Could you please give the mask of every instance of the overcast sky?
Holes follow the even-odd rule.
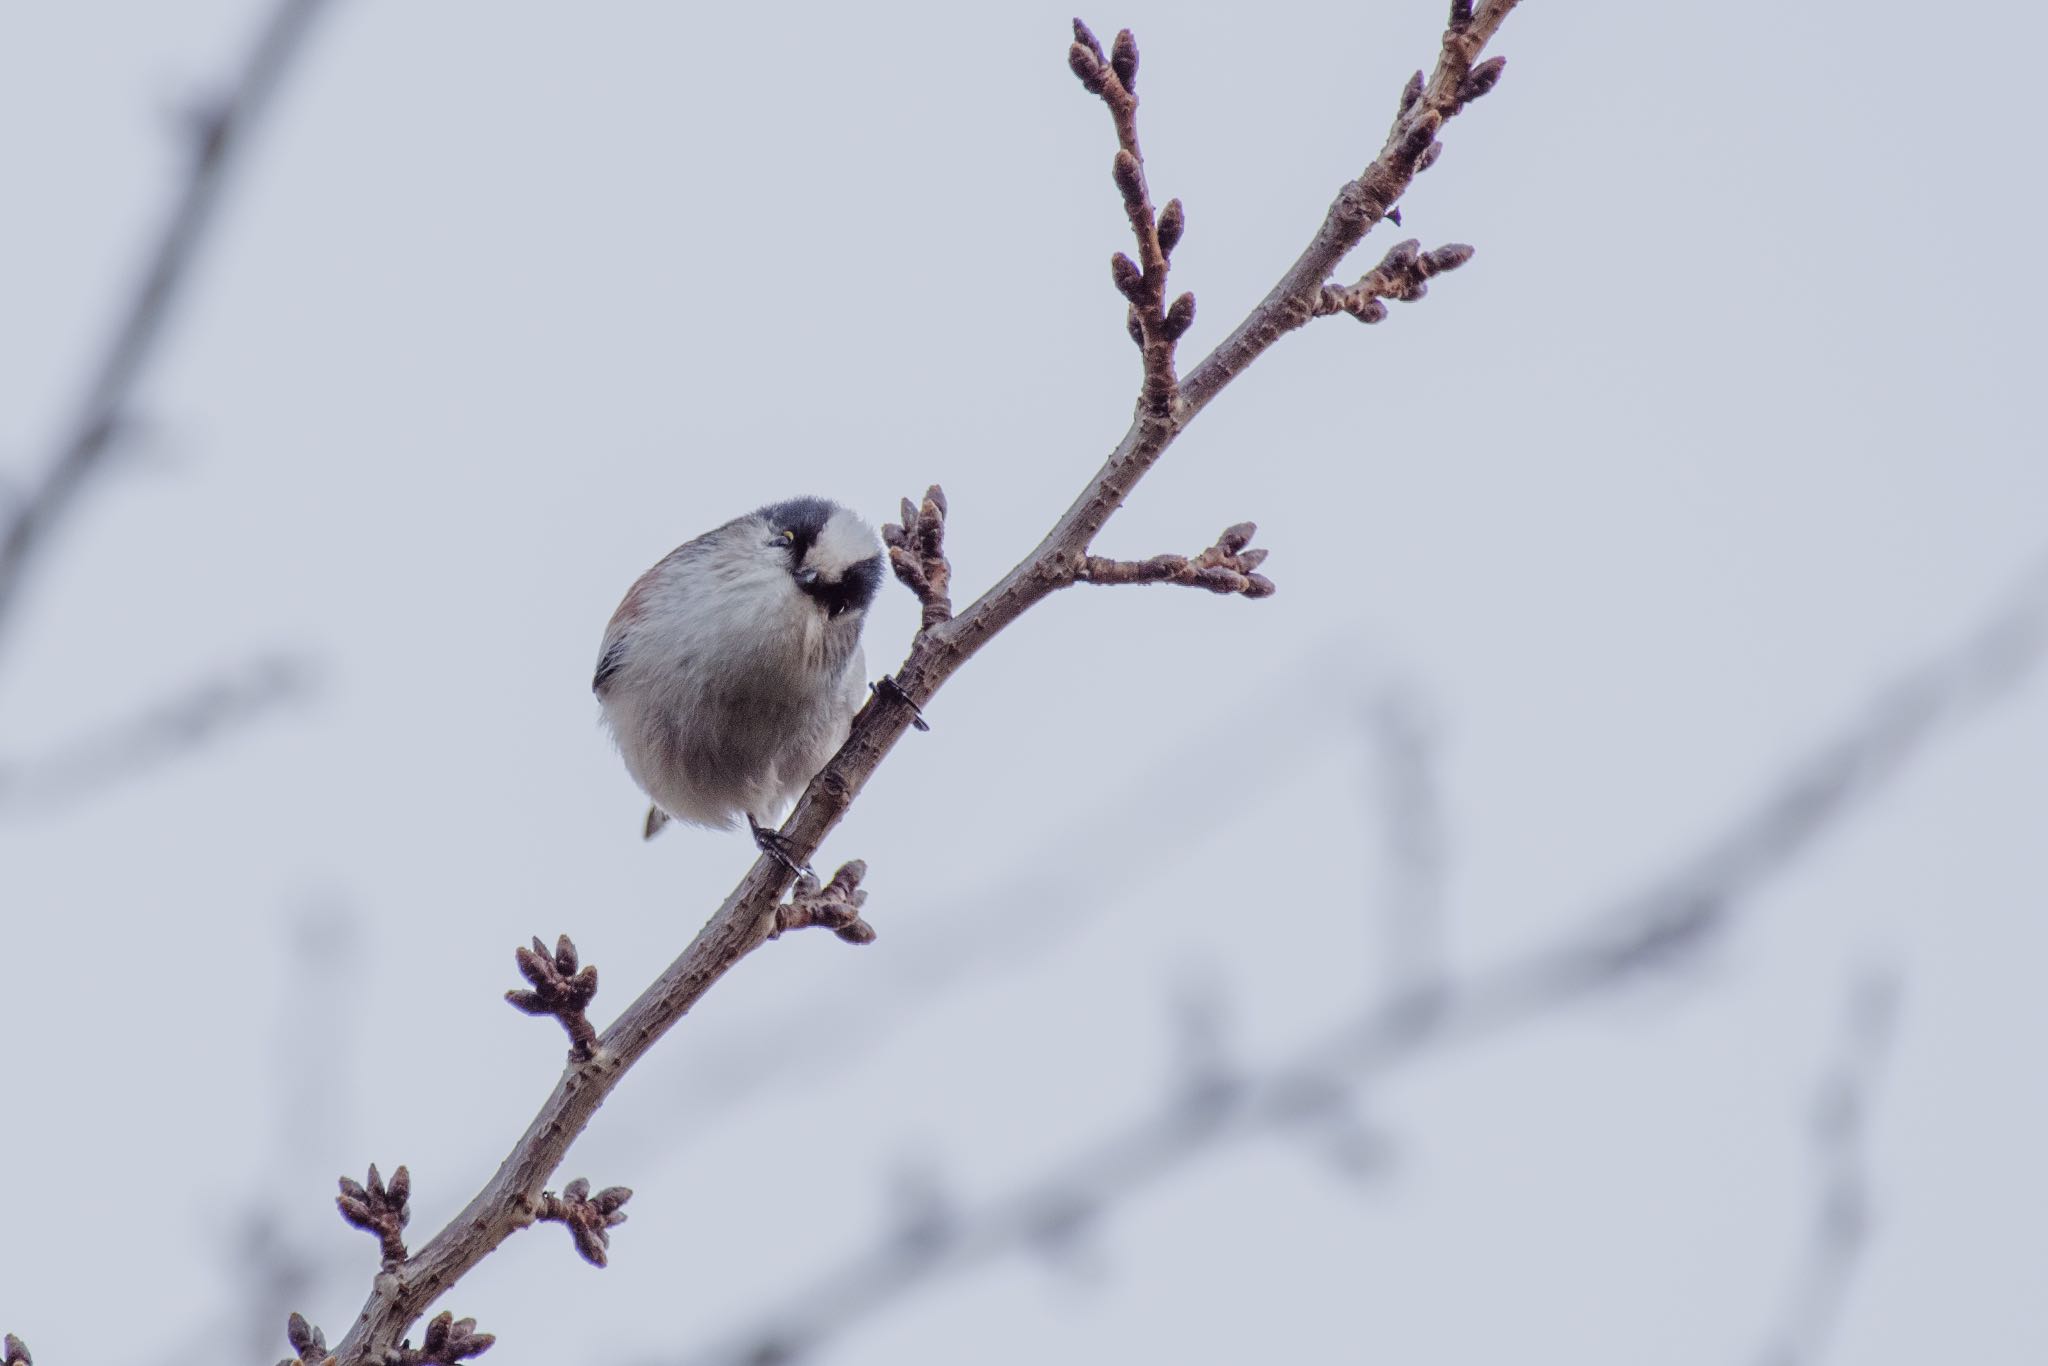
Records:
[[[961,599],[1025,553],[1125,429],[1138,372],[1105,261],[1126,243],[1106,116],[1065,70],[1067,11],[1036,4],[797,8],[338,0],[252,148],[136,408],[141,433],[44,562],[0,651],[0,758],[24,762],[255,656],[304,659],[317,688],[193,757],[69,805],[0,813],[0,928],[6,961],[0,1318],[49,1364],[282,1357],[282,1323],[252,1341],[239,1230],[256,1209],[317,1272],[294,1304],[339,1339],[369,1288],[374,1246],[333,1216],[333,1176],[410,1164],[419,1242],[481,1185],[557,1076],[559,1031],[505,1009],[515,944],[568,931],[603,974],[606,1019],[680,949],[750,860],[742,838],[678,829],[653,842],[586,689],[604,623],[626,585],[671,546],[766,500],[817,492],[885,520],[900,495],[944,484]],[[1395,697],[1430,735],[1448,848],[1443,937],[1461,969],[1541,943],[1684,858],[1895,675],[1969,630],[2048,552],[2048,474],[2041,435],[2040,115],[2024,70],[2048,23],[2031,7],[1526,4],[1494,45],[1510,66],[1404,204],[1408,233],[1479,253],[1375,329],[1328,319],[1279,344],[1202,416],[1097,543],[1112,555],[1198,550],[1229,522],[1257,520],[1279,595],[1259,603],[1163,589],[1071,590],[1013,628],[947,687],[823,852],[870,863],[872,949],[798,934],[749,959],[623,1084],[562,1171],[638,1192],[601,1274],[549,1227],[515,1236],[446,1302],[501,1336],[493,1361],[655,1362],[718,1338],[881,1236],[905,1168],[969,1203],[1013,1189],[1146,1112],[1170,1082],[1175,996],[1213,983],[1238,1061],[1266,1065],[1360,1007],[1384,970],[1392,898],[1369,714]],[[1754,1361],[1785,1309],[1818,1194],[1806,1117],[1859,972],[1896,969],[1904,1007],[1868,1124],[1876,1223],[1831,1355],[1876,1366],[2036,1360],[2048,1345],[2048,1108],[2037,1073],[2048,1013],[2048,686],[2034,682],[1952,730],[1853,820],[1754,896],[1755,918],[1693,970],[1430,1061],[1361,1100],[1385,1157],[1369,1181],[1338,1174],[1311,1135],[1242,1144],[1145,1189],[1091,1232],[1081,1272],[1015,1257],[893,1304],[830,1343],[834,1363],[1536,1361],[1713,1366]],[[42,465],[181,170],[176,114],[238,61],[261,2],[0,6],[0,468],[14,484]],[[1150,183],[1188,206],[1174,280],[1200,299],[1191,360],[1255,303],[1380,142],[1406,74],[1434,56],[1437,2],[1146,4],[1086,16],[1138,30]],[[915,604],[892,583],[868,628],[877,672],[906,648]]]

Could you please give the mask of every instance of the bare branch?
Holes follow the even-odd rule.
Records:
[[[1875,973],[1856,983],[1849,998],[1841,1056],[1819,1082],[1812,1119],[1812,1137],[1820,1187],[1809,1244],[1780,1324],[1760,1358],[1761,1366],[1817,1366],[1840,1318],[1850,1285],[1869,1237],[1871,1200],[1864,1151],[1869,1108],[1895,1031],[1902,985],[1894,973]]]
[[[267,15],[233,84],[207,103],[191,124],[193,141],[188,170],[147,257],[136,290],[127,303],[56,450],[0,526],[0,635],[5,632],[30,565],[104,465],[129,423],[129,398],[153,355],[187,275],[203,243],[229,170],[328,0],[277,0]]]
[[[1105,585],[1170,583],[1202,588],[1220,594],[1237,594],[1252,598],[1270,597],[1276,590],[1271,580],[1255,572],[1268,555],[1264,549],[1247,548],[1256,531],[1256,525],[1246,521],[1225,529],[1215,544],[1191,558],[1166,553],[1144,561],[1120,561],[1092,555],[1085,556],[1076,575],[1076,581]]]
[[[542,1187],[618,1081],[733,965],[762,944],[780,923],[782,893],[847,811],[867,781],[938,689],[987,642],[1041,600],[1082,576],[1094,537],[1195,414],[1279,334],[1306,321],[1330,271],[1398,198],[1442,121],[1462,106],[1457,92],[1483,44],[1512,7],[1513,0],[1490,0],[1475,18],[1446,34],[1437,73],[1379,159],[1341,193],[1315,243],[1273,291],[1162,408],[1149,356],[1146,397],[1123,439],[1036,549],[963,612],[952,616],[944,582],[934,583],[932,570],[945,508],[933,495],[896,529],[890,545],[892,564],[924,604],[923,623],[887,697],[878,692],[855,718],[847,743],[816,777],[777,836],[775,856],[764,853],[687,948],[598,1040],[593,1056],[570,1067],[486,1187],[396,1273],[381,1276],[337,1354],[340,1366],[376,1362],[415,1319],[514,1231],[533,1222]],[[1108,100],[1120,134],[1115,174],[1136,230],[1150,214],[1133,125],[1127,136],[1124,117],[1135,110],[1136,44],[1120,38],[1110,55],[1079,25],[1069,59],[1085,83],[1115,84],[1127,99]],[[1153,220],[1140,232],[1141,256],[1155,266],[1162,298],[1165,250]],[[1139,331],[1168,341],[1164,313]],[[912,554],[912,520],[919,531]]]
[[[597,992],[598,978],[594,964],[579,968],[576,947],[567,935],[561,935],[551,955],[540,938],[534,936],[531,949],[522,947],[514,951],[519,970],[532,986],[532,990],[512,990],[505,993],[506,1002],[526,1014],[552,1016],[560,1022],[570,1038],[570,1061],[585,1062],[594,1055],[598,1034],[585,1013]]]
[[[194,751],[222,735],[303,698],[311,686],[312,671],[303,661],[284,657],[257,659],[237,672],[206,680],[99,734],[71,742],[40,758],[0,762],[0,817],[23,811],[39,814],[98,793],[111,786]]]

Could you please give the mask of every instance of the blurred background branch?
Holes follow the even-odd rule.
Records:
[[[1838,1054],[1815,1088],[1809,1121],[1818,1194],[1808,1244],[1799,1262],[1781,1320],[1759,1359],[1759,1366],[1819,1366],[1845,1310],[1849,1288],[1871,1233],[1871,1198],[1866,1148],[1870,1109],[1890,1053],[1900,1010],[1903,983],[1894,969],[1866,971],[1851,985]]]
[[[212,1237],[200,1251],[222,1267],[225,1294],[166,1353],[160,1342],[130,1358],[142,1366],[210,1360],[231,1349],[225,1360],[266,1363],[278,1358],[279,1324],[320,1287],[355,1271],[355,1248],[321,1238],[331,1227],[331,1203],[319,1197],[331,1182],[332,1154],[345,1145],[361,1095],[354,1078],[359,1046],[358,1020],[350,1007],[358,998],[362,970],[361,919],[347,904],[317,896],[277,915],[286,932],[281,971],[271,977],[282,987],[271,1026],[263,1031],[269,1049],[260,1079],[271,1129],[259,1167],[242,1173],[230,1192],[192,1193],[191,1198],[208,1202],[193,1221]]]
[[[289,74],[327,0],[279,0],[268,7],[233,75],[186,106],[179,130],[186,167],[146,248],[135,280],[42,467],[0,491],[0,653],[36,574],[65,529],[135,431],[134,402],[215,224],[221,197],[280,84]],[[106,729],[24,757],[0,758],[0,820],[45,812],[97,795],[116,783],[202,749],[214,740],[307,695],[312,671],[301,658],[273,655],[257,658],[176,692]],[[278,1207],[281,1193],[273,1190],[243,1212],[226,1253],[249,1274],[238,1285],[263,1301],[272,1341],[281,1301],[300,1292],[319,1269],[284,1238]],[[298,965],[316,1000],[324,971],[340,961],[332,954]],[[291,1060],[302,1076],[312,1053]]]
[[[1758,890],[1883,789],[1928,740],[2014,687],[2038,662],[2048,635],[2048,567],[2043,567],[1963,640],[1878,691],[1845,728],[1787,771],[1692,857],[1636,893],[1585,917],[1574,930],[1506,962],[1448,975],[1435,991],[1416,991],[1414,977],[1400,977],[1362,1010],[1269,1067],[1245,1070],[1228,1065],[1213,1005],[1179,1011],[1180,1079],[1157,1103],[997,1198],[969,1207],[952,1200],[927,1177],[914,1204],[875,1243],[795,1287],[748,1326],[704,1350],[648,1360],[650,1366],[774,1366],[806,1357],[872,1315],[999,1258],[1021,1255],[1067,1256],[1106,1215],[1141,1193],[1237,1143],[1282,1134],[1305,1134],[1323,1154],[1347,1161],[1375,1146],[1354,1109],[1363,1090],[1402,1069],[1463,1047],[1495,1040],[1550,1014],[1609,995],[1698,959],[1735,930]],[[1860,1174],[1854,1166],[1860,1099],[1891,1012],[1889,989],[1870,988],[1857,997],[1855,1065],[1830,1078],[1821,1124],[1828,1183],[1816,1254],[1786,1335],[1798,1351],[1769,1361],[1803,1364],[1837,1300],[1862,1229]],[[1395,787],[1412,798],[1420,791],[1413,737],[1399,722]],[[1391,822],[1397,846],[1416,843],[1400,815]]]
[[[305,37],[329,0],[279,0],[264,18],[238,72],[225,86],[192,104],[183,130],[189,166],[146,253],[133,294],[127,299],[77,401],[75,410],[41,472],[0,513],[0,645],[6,636],[32,568],[95,481],[106,469],[131,424],[133,395],[154,356],[194,264],[201,253],[224,188],[271,97],[304,46]]]
[[[1446,818],[1438,785],[1434,724],[1421,700],[1404,688],[1389,685],[1367,700],[1361,720],[1369,745],[1368,775],[1379,812],[1383,857],[1388,873],[1374,901],[1382,933],[1376,962],[1383,993],[1389,999],[1433,995],[1441,986],[1445,971],[1447,838]]]
[[[968,880],[928,893],[913,884],[901,912],[919,927],[846,981],[787,998],[743,1037],[698,1040],[688,1071],[661,1097],[661,1121],[618,1138],[638,1160],[658,1160],[779,1089],[805,1085],[866,1055],[979,979],[1043,965],[1129,900],[1152,879],[1155,862],[1186,846],[1214,838],[1237,817],[1230,803],[1162,803],[1156,794],[1199,791],[1214,778],[1216,756],[1203,745],[1184,745],[1132,774],[1074,797],[1072,820],[1062,829],[989,868],[977,862]],[[1251,707],[1234,702],[1209,714],[1199,731],[1233,735],[1232,783],[1240,793],[1276,792],[1351,715],[1348,675],[1334,641],[1295,660]],[[834,1040],[831,1050],[810,1046],[826,1027]],[[1356,687],[1379,687],[1366,677]]]

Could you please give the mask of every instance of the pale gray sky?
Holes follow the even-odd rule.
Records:
[[[338,1339],[368,1288],[375,1248],[332,1214],[333,1176],[409,1163],[419,1240],[481,1184],[555,1078],[559,1033],[505,1009],[514,944],[567,930],[603,973],[606,1017],[676,952],[746,865],[745,842],[687,830],[641,845],[640,800],[597,726],[587,680],[605,618],[632,577],[677,542],[769,498],[815,491],[886,518],[900,495],[944,483],[958,585],[984,587],[1032,544],[1123,430],[1138,371],[1105,260],[1125,243],[1106,117],[1064,68],[1067,10],[1034,4],[799,9],[341,0],[259,137],[139,406],[148,434],[48,558],[0,655],[0,755],[31,755],[255,653],[301,652],[323,679],[307,703],[91,802],[0,823],[0,924],[8,963],[0,1319],[49,1362],[166,1360],[187,1343],[245,1349],[232,1211],[261,1203],[327,1271],[297,1305]],[[1231,521],[1259,521],[1275,599],[1079,589],[1040,608],[957,677],[824,851],[869,860],[873,949],[796,935],[747,962],[625,1083],[564,1169],[639,1192],[599,1274],[552,1228],[517,1236],[447,1302],[501,1336],[492,1360],[641,1361],[708,1341],[879,1234],[892,1171],[931,1167],[964,1199],[1001,1192],[1151,1104],[1166,1080],[1175,985],[1218,981],[1244,1058],[1276,1058],[1354,1008],[1375,977],[1384,866],[1360,713],[1387,687],[1420,698],[1438,737],[1449,841],[1448,939],[1465,966],[1533,945],[1674,863],[1895,672],[1965,630],[2048,549],[2048,477],[2032,391],[2041,371],[2040,116],[2013,62],[2048,40],[2048,15],[1914,6],[1526,4],[1496,44],[1510,68],[1406,202],[1407,232],[1479,254],[1376,329],[1333,318],[1283,342],[1204,414],[1101,540],[1107,554],[1195,551]],[[2048,688],[2036,683],[1963,728],[1758,900],[1758,918],[1698,972],[1429,1063],[1364,1102],[1395,1154],[1383,1180],[1347,1185],[1306,1142],[1252,1143],[1143,1194],[1096,1231],[1097,1282],[1017,1259],[891,1308],[832,1344],[834,1366],[926,1361],[1751,1362],[1781,1309],[1816,1196],[1804,1117],[1857,969],[1894,963],[1907,982],[1898,1044],[1870,1120],[1878,1222],[1832,1356],[1877,1365],[2035,1360],[2048,1342],[2048,1110],[2037,1078],[2048,879]],[[261,3],[75,3],[0,7],[1,472],[39,465],[179,168],[172,115],[236,59]],[[1189,209],[1174,278],[1200,298],[1193,358],[1261,295],[1380,141],[1405,75],[1434,54],[1437,0],[1135,5],[1085,17],[1138,31],[1150,180]],[[293,1021],[293,929],[314,907],[351,917],[329,989]],[[869,630],[876,667],[898,658],[916,614],[893,584]]]

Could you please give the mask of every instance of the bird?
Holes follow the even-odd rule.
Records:
[[[757,847],[802,873],[773,827],[848,736],[853,716],[868,694],[860,632],[882,581],[883,552],[875,531],[853,511],[825,498],[806,496],[769,504],[682,544],[644,573],[629,589],[606,627],[592,686],[628,772],[652,803],[642,833],[650,839],[670,821],[730,830],[745,816]]]

